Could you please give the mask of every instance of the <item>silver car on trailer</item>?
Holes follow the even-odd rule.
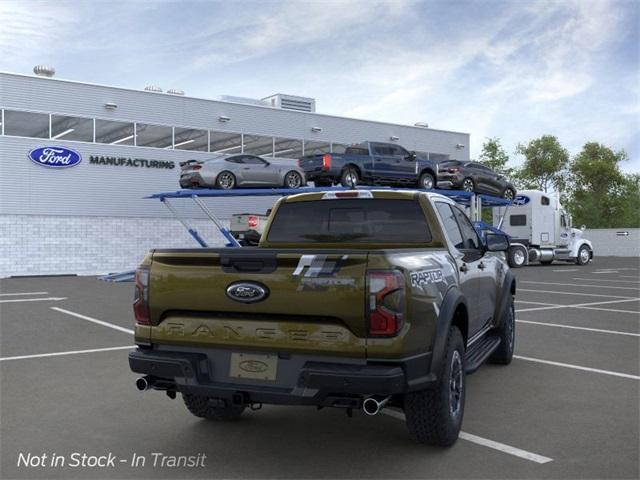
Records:
[[[240,187],[276,187],[297,188],[306,185],[305,172],[297,166],[297,160],[281,158],[266,158],[249,154],[234,154],[232,155],[222,155],[203,161],[191,160],[180,163],[181,170],[180,183],[180,188],[211,188],[230,189]]]

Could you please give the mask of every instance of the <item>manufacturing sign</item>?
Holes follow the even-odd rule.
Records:
[[[90,164],[102,165],[119,166],[150,168],[171,169],[175,168],[175,163],[172,161],[151,160],[138,158],[121,157],[105,156],[98,156],[90,155]]]
[[[82,156],[76,151],[63,147],[41,147],[31,150],[28,154],[28,156],[31,161],[42,166],[52,168],[68,168],[79,164],[82,160]]]

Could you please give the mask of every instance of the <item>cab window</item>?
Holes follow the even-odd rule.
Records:
[[[450,240],[457,249],[464,249],[464,243],[462,235],[454,214],[449,204],[441,202],[436,202],[436,207],[442,219],[443,228],[447,233]]]
[[[481,245],[478,235],[475,229],[466,215],[459,208],[455,207],[451,207],[457,220],[460,227],[462,233],[464,244],[464,249],[479,249]]]

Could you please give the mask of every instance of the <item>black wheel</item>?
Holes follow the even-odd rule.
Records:
[[[224,407],[214,406],[213,399],[209,397],[201,395],[186,394],[182,393],[183,400],[188,410],[195,416],[212,420],[221,421],[235,420],[238,419],[245,409],[245,406],[239,406],[225,405]],[[219,398],[214,400],[219,403]]]
[[[473,179],[469,178],[465,178],[462,183],[461,187],[463,191],[470,192],[474,192],[475,190],[475,185]]]
[[[503,314],[502,322],[501,326],[496,329],[495,332],[500,338],[501,342],[497,349],[492,354],[489,359],[493,363],[507,365],[511,363],[513,355],[515,343],[515,310],[513,297],[510,293],[507,301],[506,308]]]
[[[226,171],[222,171],[216,179],[216,184],[217,188],[224,189],[233,189],[236,184],[236,179],[232,172]]]
[[[347,187],[356,187],[359,182],[359,176],[357,171],[353,167],[349,167],[344,169],[342,173],[340,182],[342,186]]]
[[[506,188],[503,193],[503,198],[507,200],[513,200],[515,197],[515,192],[514,190],[510,188]]]
[[[462,422],[464,411],[466,383],[463,339],[459,329],[454,326],[450,328],[446,351],[436,387],[431,389],[406,394],[404,400],[404,410],[406,418],[406,423],[411,437],[418,442],[423,443],[442,446],[451,446],[457,440]]]
[[[576,264],[580,265],[584,265],[588,264],[591,259],[591,253],[589,247],[585,245],[582,245],[579,249],[578,254],[576,260]]]
[[[424,173],[419,177],[418,187],[422,189],[429,190],[434,189],[436,185],[435,180],[433,175],[429,173]]]
[[[525,265],[526,263],[528,253],[524,247],[518,246],[513,246],[509,248],[508,255],[508,263],[510,267],[515,268],[519,268]]]
[[[284,180],[284,186],[287,188],[301,188],[303,181],[302,176],[296,171],[290,171],[285,175]]]

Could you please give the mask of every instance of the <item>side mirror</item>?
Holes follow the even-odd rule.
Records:
[[[503,251],[507,251],[509,248],[509,238],[505,235],[493,233],[486,233],[485,238],[485,246],[487,251],[496,252]]]
[[[415,161],[417,157],[415,151],[411,151],[407,157],[405,158],[410,161]]]

